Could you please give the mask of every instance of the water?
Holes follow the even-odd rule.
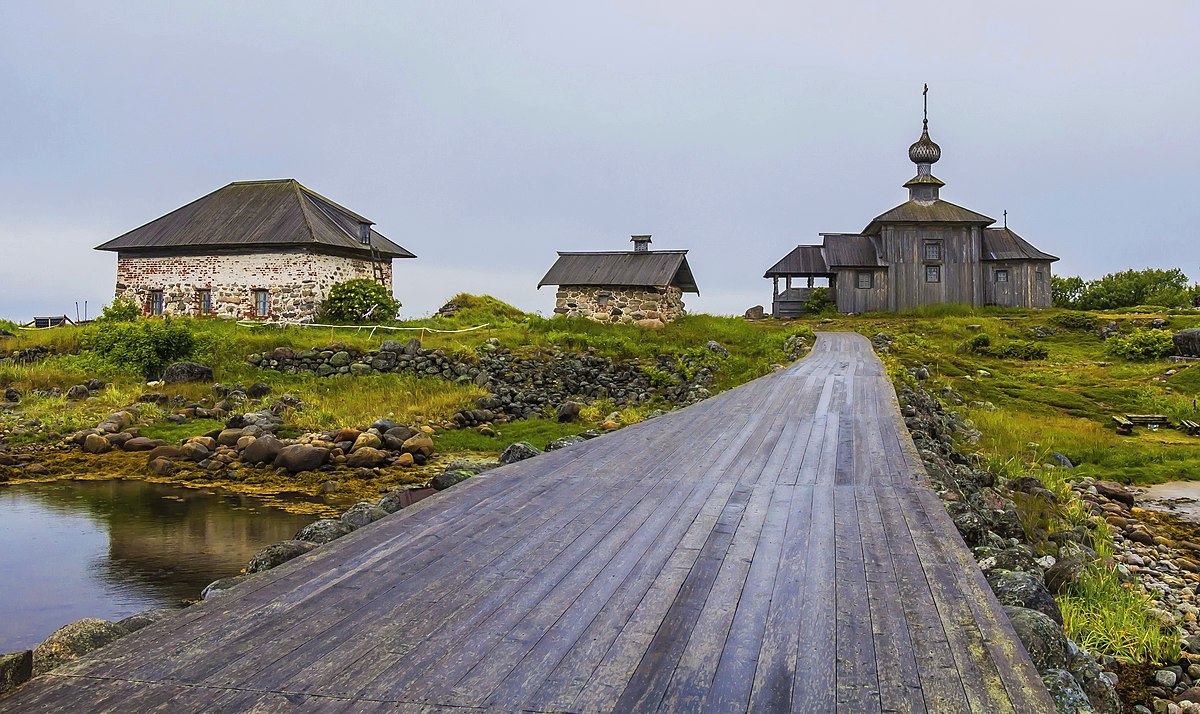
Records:
[[[1146,489],[1144,495],[1139,500],[1146,499],[1146,506],[1171,512],[1175,514],[1185,521],[1200,524],[1200,481],[1179,481],[1154,485]]]
[[[197,598],[204,586],[216,579],[235,575],[262,546],[288,538],[318,516],[294,514],[261,498],[136,481],[76,481],[0,486],[0,653],[31,648],[62,625],[87,616],[115,620],[151,608],[180,606]]]

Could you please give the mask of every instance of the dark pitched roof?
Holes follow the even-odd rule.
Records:
[[[984,228],[982,239],[982,260],[1037,260],[1058,261],[1058,257],[1043,252],[1037,249],[1010,229],[1004,227],[1000,228]]]
[[[415,255],[370,228],[370,247],[359,240],[358,233],[360,224],[374,225],[372,221],[308,189],[294,179],[234,182],[140,227],[98,246],[98,250],[129,252],[146,251],[167,251],[193,253],[215,248],[246,248],[311,247],[341,252],[369,254],[373,246],[382,258],[411,258]]]
[[[822,234],[824,245],[799,245],[786,256],[765,272],[764,278],[783,277],[801,275],[826,275],[834,273],[838,268],[853,267],[876,267],[881,265],[874,244],[869,236],[854,234]]]
[[[868,235],[879,234],[882,223],[935,223],[939,222],[970,223],[988,225],[995,223],[994,219],[939,199],[928,202],[910,200],[876,217],[861,233]]]
[[[825,260],[830,267],[875,267],[881,265],[874,243],[869,236],[853,234],[822,234]]]
[[[824,256],[822,246],[816,245],[799,245],[765,272],[764,278],[785,277],[789,275],[818,274],[827,274],[831,272]]]
[[[672,284],[684,291],[700,294],[686,258],[686,250],[679,251],[559,252],[558,259],[539,283],[538,287],[551,285],[615,286],[664,288]]]

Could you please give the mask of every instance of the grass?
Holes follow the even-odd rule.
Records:
[[[562,423],[546,419],[518,420],[496,426],[496,437],[485,436],[473,429],[442,431],[435,433],[434,438],[435,445],[439,452],[472,452],[497,455],[512,443],[525,441],[542,450],[551,441],[570,435],[577,434],[591,427],[585,423]]]
[[[1124,662],[1174,662],[1179,659],[1180,651],[1179,635],[1175,628],[1164,628],[1150,612],[1154,604],[1147,596],[1121,583],[1115,568],[1090,567],[1086,573],[1074,594],[1057,597],[1064,621],[1064,628],[1069,636],[1088,652],[1109,654]]]
[[[213,430],[224,428],[224,421],[212,419],[193,419],[183,423],[177,424],[165,421],[153,424],[140,429],[140,435],[152,439],[160,439],[170,444],[176,444],[188,438],[205,434]]]

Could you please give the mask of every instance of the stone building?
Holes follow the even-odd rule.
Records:
[[[839,312],[904,311],[936,304],[1038,308],[1051,308],[1051,264],[1059,259],[1036,248],[1007,227],[1007,215],[1003,227],[991,227],[996,220],[941,199],[939,190],[946,184],[931,174],[931,166],[941,158],[941,148],[929,137],[927,111],[920,139],[909,147],[909,158],[916,166],[916,175],[903,186],[909,189],[909,200],[873,219],[861,233],[823,233],[820,245],[800,245],[767,270],[764,277],[773,280],[773,315],[790,318],[802,313],[815,288],[826,287]]]
[[[184,315],[234,318],[300,320],[311,319],[333,284],[355,278],[373,279],[392,291],[392,259],[416,257],[374,230],[372,221],[314,192],[292,179],[234,182],[96,248],[117,253],[116,298],[132,299],[148,315]]]
[[[649,251],[650,235],[632,236],[633,251],[589,252],[559,252],[557,260],[537,286],[557,285],[555,314],[571,317],[583,317],[604,323],[635,322],[644,326],[661,325],[685,314],[683,293],[699,293],[686,256],[687,250]]]

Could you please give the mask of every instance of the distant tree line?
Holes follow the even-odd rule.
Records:
[[[1179,269],[1147,269],[1129,270],[1108,274],[1096,280],[1086,281],[1079,277],[1052,276],[1052,290],[1053,304],[1057,307],[1081,310],[1107,310],[1145,305],[1171,308],[1193,306],[1200,306],[1200,285],[1191,285],[1188,277]]]

